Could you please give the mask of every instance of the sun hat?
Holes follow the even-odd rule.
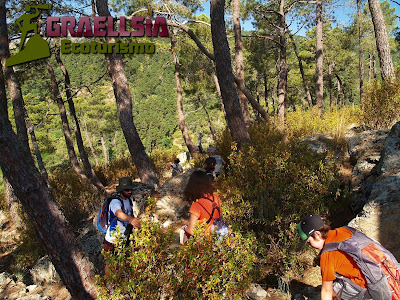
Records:
[[[297,226],[297,230],[300,236],[301,240],[301,242],[297,249],[297,251],[301,250],[305,245],[306,244],[309,237],[316,231],[320,229],[324,226],[324,222],[320,216],[318,215],[314,215],[310,214],[303,218],[301,222],[299,222]]]
[[[131,178],[129,177],[123,177],[119,179],[119,184],[116,188],[117,193],[118,192],[122,192],[120,191],[127,189],[132,189],[136,186],[133,183]]]

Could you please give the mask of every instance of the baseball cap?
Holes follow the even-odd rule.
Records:
[[[301,250],[305,245],[307,241],[308,238],[316,231],[320,229],[324,226],[324,222],[320,216],[318,215],[314,215],[310,214],[303,218],[301,222],[297,224],[297,230],[300,236],[301,240],[301,242],[297,249],[297,251]]]

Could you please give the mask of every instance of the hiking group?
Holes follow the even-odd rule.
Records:
[[[346,226],[335,229],[331,229],[319,215],[310,214],[303,218],[297,227],[301,242],[297,250],[300,251],[306,244],[315,249],[319,250],[319,259],[322,277],[321,300],[348,300],[353,299],[400,300],[400,266],[395,257],[377,242],[371,239],[356,229]],[[184,199],[190,204],[188,224],[183,227],[180,232],[180,244],[185,244],[193,235],[196,224],[205,224],[207,233],[215,229],[220,235],[228,235],[228,224],[222,219],[221,199],[214,191],[213,183],[216,167],[218,162],[214,156],[209,156],[204,163],[204,170],[196,170],[191,174],[184,190]],[[134,185],[130,177],[122,177],[116,189],[117,193],[106,199],[100,212],[107,215],[108,225],[103,246],[104,251],[114,251],[115,233],[122,233],[128,241],[133,228],[140,228],[140,216],[134,214],[132,208],[132,191]],[[109,272],[106,264],[105,275]],[[179,160],[174,162],[179,165]]]

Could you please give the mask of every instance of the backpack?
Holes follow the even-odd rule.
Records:
[[[218,210],[220,217],[215,219],[211,227],[211,230],[215,230],[219,235],[223,236],[228,234],[228,230],[229,226],[227,221],[226,221],[222,218],[222,214],[219,207],[214,203],[214,196],[213,199],[213,208],[211,214],[210,214],[200,202],[196,202],[201,205],[206,212],[210,215],[209,219],[206,222],[206,224],[209,224],[213,218],[214,212],[216,210]],[[210,201],[212,201],[210,199],[206,198],[204,198]]]
[[[373,240],[357,230],[346,225],[345,228],[353,232],[352,236],[347,240],[340,242],[327,243],[322,250],[321,254],[326,252],[338,250],[342,251],[352,257],[366,279],[367,285],[367,289],[363,291],[364,294],[367,290],[372,299],[387,300],[396,300],[400,299],[400,266],[395,257],[379,243]],[[351,284],[358,286],[350,280],[345,281]]]
[[[108,231],[107,230],[108,226],[118,217],[114,217],[109,223],[109,208],[111,200],[116,199],[120,201],[121,205],[122,211],[124,211],[124,204],[122,199],[119,195],[118,193],[115,193],[105,199],[102,205],[99,210],[97,217],[97,226],[100,232],[104,234]],[[131,199],[129,199],[131,205],[132,207]]]
[[[172,169],[172,177],[177,176],[180,172],[179,164],[173,164],[171,165]]]

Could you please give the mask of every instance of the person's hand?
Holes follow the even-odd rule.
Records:
[[[137,229],[141,228],[141,220],[138,218],[132,218],[130,222],[130,224],[134,227],[132,228],[137,228]]]

